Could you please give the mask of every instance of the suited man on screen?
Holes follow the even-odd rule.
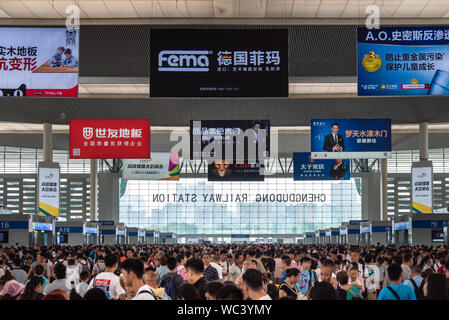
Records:
[[[344,151],[345,147],[344,142],[342,135],[338,134],[339,128],[339,127],[338,123],[333,123],[331,127],[332,133],[325,136],[324,145],[323,144],[323,149],[328,152],[340,152]]]
[[[346,174],[347,169],[346,165],[343,163],[342,159],[336,159],[336,161],[334,165],[333,165],[330,173],[330,177],[335,180],[344,180],[345,172]]]

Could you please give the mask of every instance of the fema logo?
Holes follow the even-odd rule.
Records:
[[[159,53],[158,58],[158,71],[185,72],[209,72],[209,60],[208,55],[212,52],[205,50],[164,50]]]
[[[84,127],[83,130],[83,137],[87,140],[91,139],[93,136],[93,128],[91,127]]]

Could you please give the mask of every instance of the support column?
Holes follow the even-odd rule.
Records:
[[[53,162],[53,157],[52,136],[52,124],[50,123],[44,123],[43,126],[43,161],[46,162]]]
[[[97,159],[91,159],[90,162],[90,221],[94,221],[97,220],[96,217],[96,209],[97,187]]]
[[[420,157],[420,161],[427,161],[428,159],[428,123],[426,122],[422,122],[420,123],[419,124],[419,143]]]
[[[382,212],[381,219],[382,221],[386,221],[388,216],[388,196],[387,198],[388,192],[388,185],[387,187],[388,181],[388,170],[387,159],[381,159],[381,183],[382,193],[381,191],[382,198],[381,196],[382,202]]]

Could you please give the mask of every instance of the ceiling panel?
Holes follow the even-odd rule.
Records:
[[[403,1],[397,8],[393,16],[396,17],[400,18],[413,17],[417,17],[428,3],[430,1],[428,0],[406,0],[408,1]]]
[[[347,3],[345,8],[341,15],[341,18],[365,18],[368,16],[365,12],[367,6],[372,5],[376,3],[376,0],[349,0]]]
[[[449,1],[447,0],[432,0],[428,2],[428,3],[425,7],[421,12],[418,17],[423,18],[439,18],[444,16],[449,10]]]
[[[302,18],[315,18],[318,12],[318,10],[320,6],[320,1],[300,0],[295,0],[293,5],[291,17]]]
[[[209,17],[213,17],[214,16],[214,12],[213,1],[211,0],[186,0],[188,13],[190,17],[195,18]]]
[[[10,18],[10,16],[4,12],[4,11],[0,9],[0,18]]]
[[[265,17],[266,6],[267,0],[243,0],[245,1],[240,1],[240,17]]]
[[[239,16],[239,0],[213,0],[213,3],[214,17],[219,18],[229,18],[237,16]]]
[[[158,0],[158,2],[161,8],[164,17],[188,17],[188,12],[186,2],[185,0]]]
[[[267,0],[266,13],[266,17],[290,17],[291,14],[293,9],[294,1],[295,0]]]
[[[14,1],[0,1],[0,9],[4,11],[7,15],[13,18],[36,18],[36,17],[22,2]]]
[[[138,18],[138,15],[130,0],[105,0],[105,3],[109,10],[115,18]]]
[[[131,1],[137,13],[140,18],[148,18],[159,17],[163,17],[163,13],[159,4],[157,0],[147,1],[149,0],[133,0]]]
[[[79,4],[82,10],[86,13],[89,18],[113,18],[113,17],[112,13],[111,13],[103,0],[79,0]]]
[[[321,0],[320,6],[317,14],[317,18],[339,18],[345,9],[348,2],[348,0]]]
[[[60,15],[58,11],[56,10],[55,9],[52,2],[48,0],[41,0],[39,1],[25,1],[24,4],[36,17],[41,18],[62,18],[66,16],[64,15],[65,16]]]
[[[63,17],[67,17],[67,15],[66,10],[69,5],[78,5],[76,4],[80,1],[76,0],[55,0],[53,4],[54,9],[59,13],[59,15]],[[81,7],[79,7],[80,11],[80,18],[88,18],[88,17]]]
[[[396,10],[403,0],[377,0],[375,4],[376,5],[380,8],[381,19],[384,18],[391,18],[395,12]]]

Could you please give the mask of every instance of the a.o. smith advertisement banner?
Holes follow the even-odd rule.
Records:
[[[180,168],[180,162],[178,153],[173,153],[153,152],[150,159],[122,159],[123,166],[122,173],[122,178],[128,180],[179,180]]]
[[[358,28],[358,95],[445,95],[449,94],[449,26],[431,26],[429,27],[396,27],[376,29]]]
[[[78,97],[79,49],[79,29],[70,30],[63,28],[0,28],[0,97],[7,96],[70,97]]]
[[[425,167],[412,167],[412,209],[413,213],[432,213],[433,205],[433,186],[432,167],[429,166]]]

